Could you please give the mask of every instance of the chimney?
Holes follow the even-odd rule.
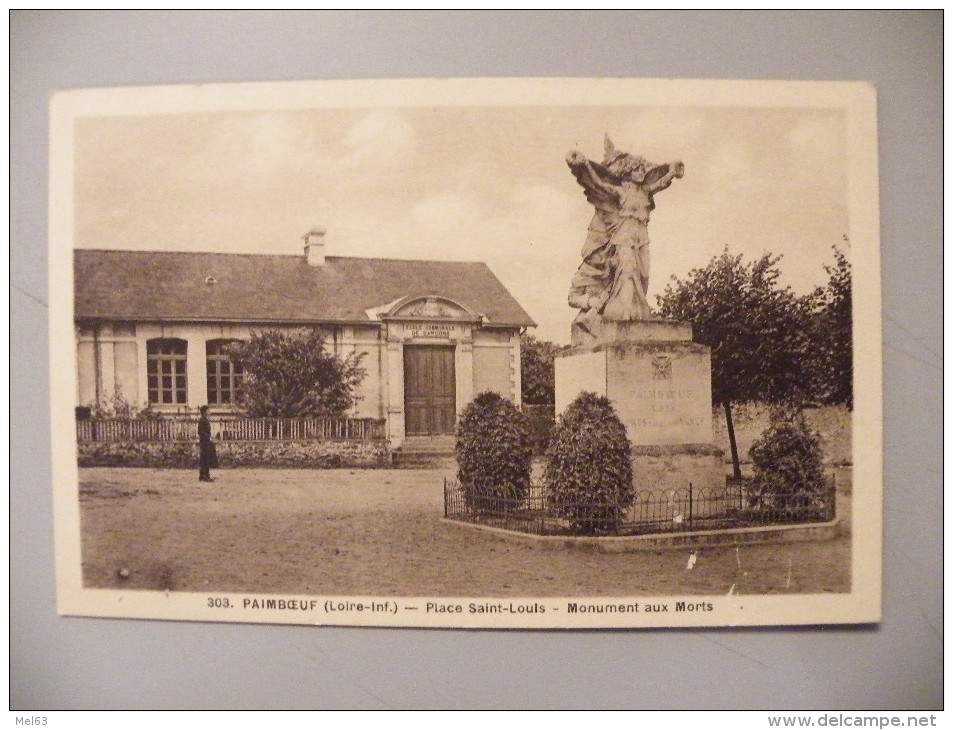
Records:
[[[306,257],[309,265],[314,266],[323,266],[325,262],[325,240],[326,230],[322,228],[312,228],[303,238],[305,242],[304,248]]]

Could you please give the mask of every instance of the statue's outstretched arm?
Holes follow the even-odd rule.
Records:
[[[618,193],[615,186],[603,180],[583,154],[577,150],[572,150],[567,154],[566,161],[577,181],[588,193],[594,193],[616,197]]]
[[[684,164],[680,161],[674,161],[668,165],[668,172],[656,181],[649,185],[649,192],[654,193],[667,189],[676,178],[680,178],[684,176]]]

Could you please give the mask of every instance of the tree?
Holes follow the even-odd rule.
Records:
[[[835,405],[843,404],[852,410],[853,402],[852,292],[851,267],[846,255],[835,245],[833,249],[835,262],[834,266],[824,266],[829,278],[826,287],[817,289],[813,296],[812,304],[811,353],[818,402]]]
[[[732,418],[732,405],[756,400],[778,403],[800,399],[810,384],[810,370],[807,355],[809,340],[808,329],[809,299],[797,297],[789,288],[781,288],[778,283],[780,257],[766,253],[753,262],[745,263],[741,255],[733,256],[726,249],[719,257],[715,257],[705,268],[692,270],[684,281],[674,277],[658,300],[661,317],[692,322],[694,340],[711,348],[713,403],[724,408],[735,478],[741,478],[740,463]]]
[[[326,351],[323,335],[318,329],[292,332],[272,330],[252,333],[251,339],[230,345],[229,358],[243,373],[243,382],[238,398],[238,407],[251,417],[341,416],[359,401],[354,391],[367,373],[361,366],[363,354],[352,353],[343,358]]]
[[[551,342],[538,340],[532,334],[524,333],[521,337],[521,366],[522,400],[525,404],[554,406],[555,400],[555,390],[554,361],[555,357],[563,348]]]

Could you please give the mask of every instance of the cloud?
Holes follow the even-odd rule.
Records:
[[[171,125],[167,140],[170,160],[196,177],[209,178],[219,181],[237,176],[248,183],[273,185],[286,176],[321,167],[327,158],[318,141],[313,123],[306,116],[299,114],[271,112],[255,112],[223,115],[209,120],[204,126],[198,126],[203,135],[190,153],[181,143],[183,136],[192,135],[191,128],[197,125],[186,118],[179,120],[175,127]]]
[[[344,139],[348,152],[346,163],[350,166],[356,166],[363,163],[372,162],[377,165],[390,166],[405,160],[417,144],[417,135],[412,125],[405,119],[393,111],[372,111],[360,119],[351,128]]]
[[[314,138],[314,134],[310,124],[306,124],[300,119],[284,114],[269,113],[257,115],[249,121],[247,134],[248,146],[248,156],[252,164],[272,166],[285,164],[289,161],[296,161],[300,165],[303,160],[313,160],[319,153]]]

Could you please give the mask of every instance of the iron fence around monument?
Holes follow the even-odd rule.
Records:
[[[773,495],[755,492],[750,479],[735,480],[727,477],[724,487],[696,487],[690,483],[687,487],[636,490],[633,501],[628,504],[614,503],[560,502],[552,499],[542,485],[533,483],[525,495],[517,497],[469,491],[457,481],[444,479],[444,516],[449,519],[519,532],[545,536],[594,535],[623,536],[748,527],[829,522],[836,517],[836,483],[832,474],[820,489],[807,492]]]

